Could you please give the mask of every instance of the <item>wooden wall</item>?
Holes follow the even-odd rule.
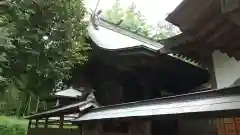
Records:
[[[147,121],[136,121],[132,120],[134,121],[128,121],[128,128],[127,132],[124,132],[104,131],[103,128],[104,123],[101,122],[91,123],[96,125],[97,126],[91,129],[85,127],[87,127],[86,125],[82,125],[82,135],[151,135],[151,122]],[[116,121],[115,123],[117,124],[118,122]]]
[[[185,119],[179,120],[178,124],[179,126],[179,135],[217,135],[217,130],[216,123],[215,119],[197,118],[199,119]]]
[[[164,125],[154,123],[151,121],[147,121],[131,120],[127,121],[128,123],[128,132],[123,133],[117,132],[105,132],[102,127],[103,127],[103,123],[100,124],[96,122],[91,124],[98,125],[93,129],[89,129],[84,128],[84,124],[83,126],[82,135],[167,135],[165,134],[174,135],[240,135],[236,133],[240,132],[240,123],[240,119],[235,119],[239,121],[235,123],[229,119],[224,119],[225,121],[225,128],[224,127],[218,128],[217,127],[218,122],[214,119],[198,118],[200,119],[186,119],[178,120],[178,127],[174,129],[173,125],[167,125],[163,128],[160,128]],[[158,132],[154,131],[152,127],[159,127],[160,130],[164,130],[167,132]],[[227,131],[224,130],[220,132],[219,129],[227,129],[225,130]],[[173,130],[176,132],[171,132],[171,130]],[[164,124],[164,122],[161,123]]]
[[[218,126],[217,124],[218,130],[218,135],[240,135],[240,117],[233,117],[231,118],[224,118],[218,119]]]

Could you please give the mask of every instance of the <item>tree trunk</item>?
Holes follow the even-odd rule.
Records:
[[[37,114],[39,107],[40,100],[38,95],[37,100],[37,102],[35,111]]]
[[[23,114],[25,115],[29,115],[31,108],[31,100],[32,98],[30,93],[29,92],[28,96],[29,94],[27,102],[26,107]]]

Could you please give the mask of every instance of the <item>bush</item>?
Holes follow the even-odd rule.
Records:
[[[15,118],[1,116],[0,119],[0,135],[26,135],[27,133],[27,125],[25,121],[26,120],[23,120]]]

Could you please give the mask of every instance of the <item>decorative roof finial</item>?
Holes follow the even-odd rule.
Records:
[[[90,20],[94,27],[94,28],[98,30],[99,28],[98,29],[99,23],[100,16],[99,18],[99,16],[102,12],[102,10],[98,10],[97,12],[98,7],[100,3],[100,0],[98,0],[98,1],[94,10],[93,12],[92,10],[92,12]]]

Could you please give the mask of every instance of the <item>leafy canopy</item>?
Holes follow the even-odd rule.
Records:
[[[17,91],[12,96],[17,98],[14,102],[19,102],[18,99],[23,99],[23,101],[22,105],[26,108],[26,102],[31,101],[30,95],[45,96],[49,94],[54,86],[54,83],[60,80],[71,78],[70,73],[70,69],[77,65],[84,65],[88,58],[88,54],[90,47],[86,42],[86,27],[87,23],[83,21],[85,14],[85,10],[83,0],[8,0],[0,3],[0,80],[0,90],[6,89],[8,91],[0,91],[0,96],[3,96],[7,92]],[[22,94],[26,97],[23,98],[21,94]]]
[[[133,3],[126,9],[122,8],[120,2],[120,0],[116,0],[115,4],[109,9],[104,12],[103,18],[115,24],[118,24],[122,19],[122,23],[119,25],[131,31],[136,32],[139,34],[158,40],[164,39],[175,35],[179,33],[179,30],[169,23],[159,21],[157,24],[158,25],[150,25],[146,20],[146,19],[142,13],[138,10],[137,9],[136,5]]]

